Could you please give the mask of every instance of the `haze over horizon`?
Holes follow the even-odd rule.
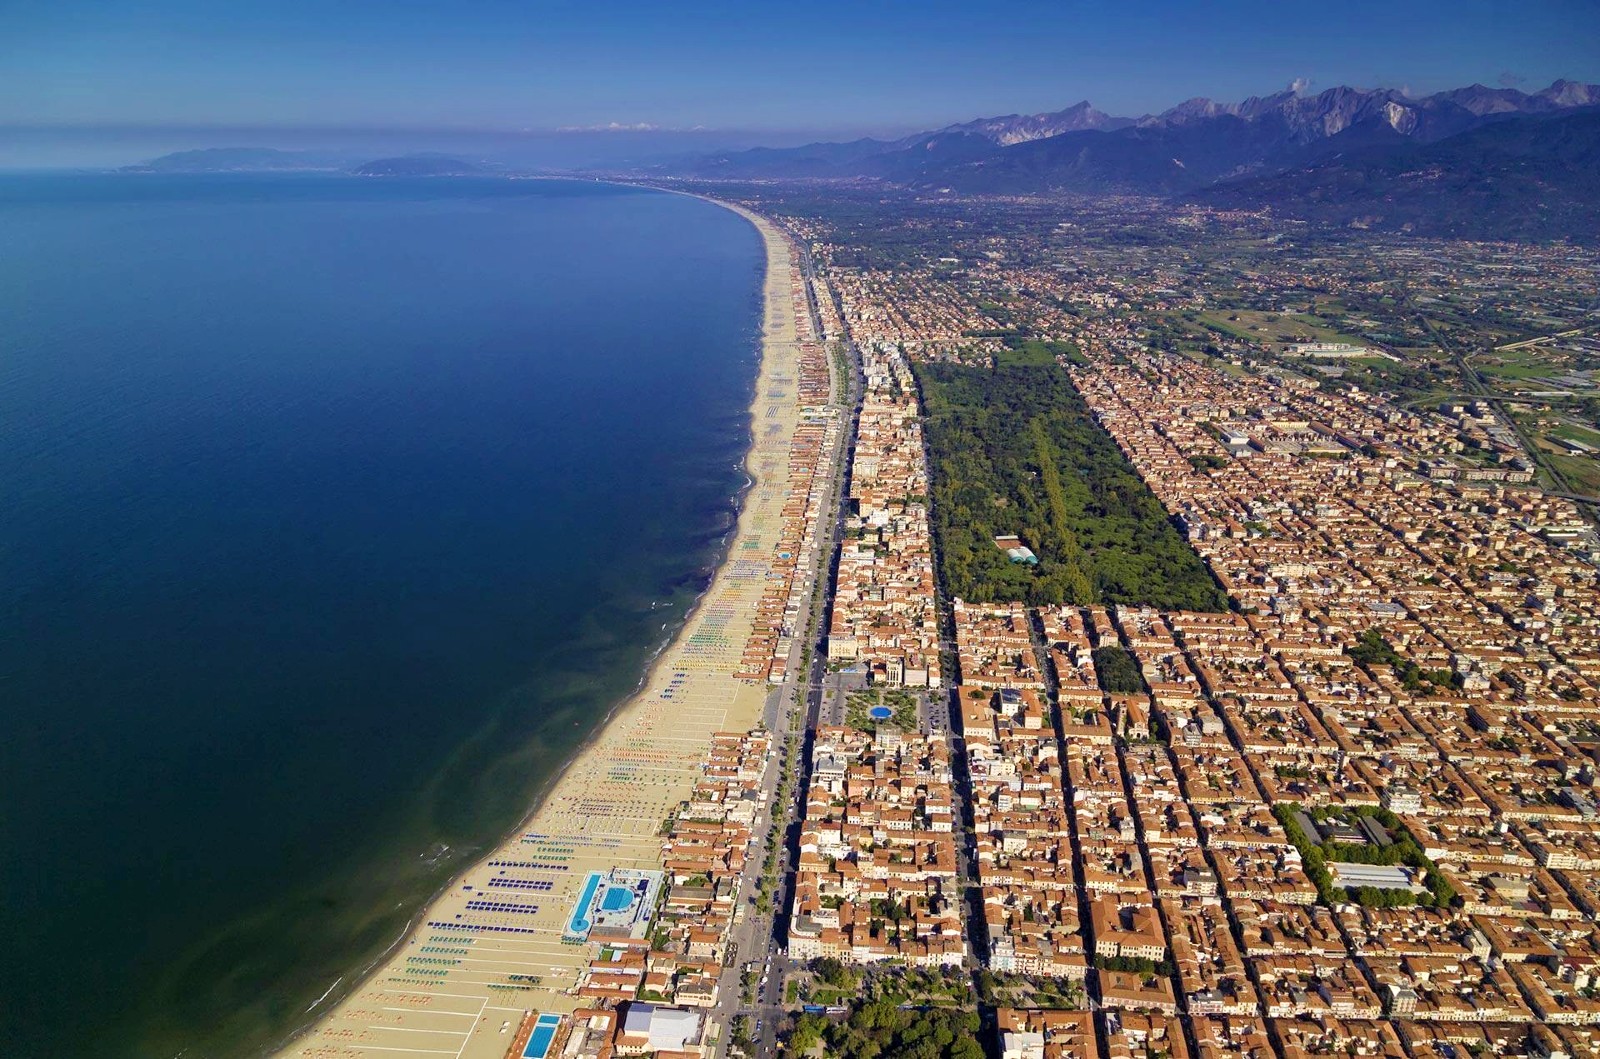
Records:
[[[1104,112],[1130,116],[1158,112],[1195,95],[1232,101],[1296,85],[1313,92],[1338,85],[1397,88],[1419,95],[1476,82],[1534,90],[1560,77],[1600,81],[1600,5],[1564,0],[1530,9],[1496,2],[1344,5],[1334,21],[1322,6],[1245,2],[1222,12],[1166,3],[1109,12],[1088,6],[1012,2],[990,7],[980,19],[955,3],[889,4],[862,11],[828,0],[798,18],[715,3],[665,8],[629,3],[598,9],[563,3],[526,7],[488,0],[452,6],[358,1],[329,11],[303,0],[272,4],[156,0],[135,10],[92,0],[51,4],[28,1],[0,12],[0,122],[17,142],[0,156],[0,165],[114,164],[104,145],[118,141],[148,150],[227,145],[311,146],[361,138],[386,145],[493,137],[542,139],[574,134],[632,138],[655,150],[719,148],[899,134],[989,115],[1054,111],[1086,98]]]
[[[1600,0],[1144,0],[818,0],[801,6],[677,0],[0,0],[0,841],[1,1059],[612,1059],[1600,1059]]]

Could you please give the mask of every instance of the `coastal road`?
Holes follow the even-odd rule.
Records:
[[[797,856],[806,792],[809,782],[810,752],[829,680],[825,647],[833,600],[840,543],[843,539],[849,463],[853,455],[861,401],[859,352],[846,336],[843,340],[849,377],[834,380],[834,405],[850,409],[832,456],[830,501],[821,514],[825,531],[819,535],[818,550],[829,561],[819,569],[819,584],[808,609],[810,662],[804,674],[804,722],[793,786],[784,806],[773,806],[773,814],[783,811],[782,827],[784,836],[780,884],[777,889],[772,926],[759,962],[760,976],[756,1001],[750,1010],[756,1055],[776,1054],[779,1033],[788,1014],[783,989],[788,974],[798,966],[783,953],[795,881],[791,868]],[[802,260],[815,314],[817,294],[811,258],[803,251]],[[823,334],[820,318],[815,321],[818,335]]]
[[[859,390],[852,356],[849,379],[832,379],[834,407],[848,407],[826,466],[826,490],[810,560],[816,579],[798,622],[784,681],[769,693],[764,710],[765,723],[774,736],[774,757],[763,780],[763,809],[754,828],[739,893],[738,910],[719,1002],[712,1012],[716,1022],[729,1029],[737,1014],[751,1019],[754,1055],[775,1055],[784,1014],[783,983],[792,966],[781,950],[793,888],[792,864],[797,852],[812,731],[815,725],[825,667],[822,650],[830,607],[834,566],[843,518],[841,502],[849,456],[853,446]],[[770,910],[762,914],[757,905],[768,842],[775,831],[778,839],[777,879]],[[810,255],[801,246],[800,255],[814,331],[823,336]],[[782,762],[792,757],[794,765],[787,789],[779,792]],[[756,976],[754,1003],[745,1003],[745,975]],[[713,1055],[726,1055],[731,1048],[730,1033],[725,1031]]]

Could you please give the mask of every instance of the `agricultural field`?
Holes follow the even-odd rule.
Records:
[[[1476,354],[1471,359],[1472,366],[1490,384],[1509,393],[1545,390],[1565,391],[1579,398],[1600,396],[1596,372],[1600,370],[1600,344],[1593,338],[1580,337],[1575,339],[1551,341],[1492,350]]]
[[[1600,430],[1561,413],[1547,409],[1540,413],[1520,412],[1514,415],[1518,424],[1532,439],[1541,459],[1562,476],[1573,490],[1590,495],[1600,495]],[[1568,441],[1588,446],[1596,451],[1589,453],[1575,452],[1559,442]]]
[[[1323,317],[1307,314],[1292,314],[1236,309],[1201,313],[1198,318],[1204,325],[1217,331],[1245,341],[1260,343],[1275,352],[1284,352],[1291,343],[1317,342],[1333,342],[1367,346],[1371,343],[1359,335],[1340,330]]]
[[[1560,374],[1569,368],[1560,355],[1551,356],[1539,347],[1528,347],[1522,349],[1476,355],[1472,359],[1473,366],[1480,374],[1498,379],[1521,380]]]
[[[1553,467],[1565,477],[1574,490],[1589,496],[1600,496],[1600,460],[1592,455],[1572,455],[1556,452],[1545,443],[1541,442],[1540,447],[1545,457]]]
[[[1574,489],[1589,495],[1600,495],[1600,432],[1563,420],[1559,425],[1538,431],[1535,436],[1535,442],[1544,458],[1563,475]],[[1557,439],[1579,443],[1590,447],[1593,451],[1588,453],[1576,452],[1558,443]]]

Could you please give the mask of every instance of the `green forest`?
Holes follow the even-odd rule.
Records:
[[[1092,415],[1064,369],[1055,365],[982,367],[937,363],[916,366],[925,404],[933,490],[933,518],[949,592],[971,602],[1021,600],[1031,604],[1095,604],[1148,605],[1165,609],[1226,610],[1226,599],[1202,563],[1173,526],[1163,508]],[[1038,565],[1013,562],[993,544],[995,536],[1015,534],[1038,555]]]
[[[906,1010],[886,998],[855,1006],[846,1021],[835,1022],[815,1014],[801,1014],[787,1043],[790,1056],[812,1054],[821,1044],[825,1055],[845,1059],[982,1059],[984,1052],[976,1039],[980,1021],[974,1012],[950,1010]]]
[[[1146,690],[1141,669],[1135,657],[1122,646],[1113,644],[1099,647],[1092,652],[1097,678],[1102,690],[1113,693],[1139,693]]]

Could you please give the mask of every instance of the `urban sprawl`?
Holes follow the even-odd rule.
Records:
[[[444,930],[408,991],[424,1009],[480,938],[526,925],[516,906],[541,890],[582,959],[570,976],[495,971],[503,1010],[469,1054],[535,1057],[786,1055],[1044,1058],[1600,1056],[1600,341],[1600,257],[1579,248],[1436,241],[1286,227],[1265,216],[1165,206],[894,198],[861,191],[768,187],[704,189],[766,216],[796,267],[784,286],[798,331],[784,503],[764,552],[747,635],[729,651],[731,675],[767,696],[758,727],[716,734],[658,834],[660,863],[627,862],[548,885],[535,856],[490,883],[502,906]],[[377,1054],[324,1036],[301,1055]]]

